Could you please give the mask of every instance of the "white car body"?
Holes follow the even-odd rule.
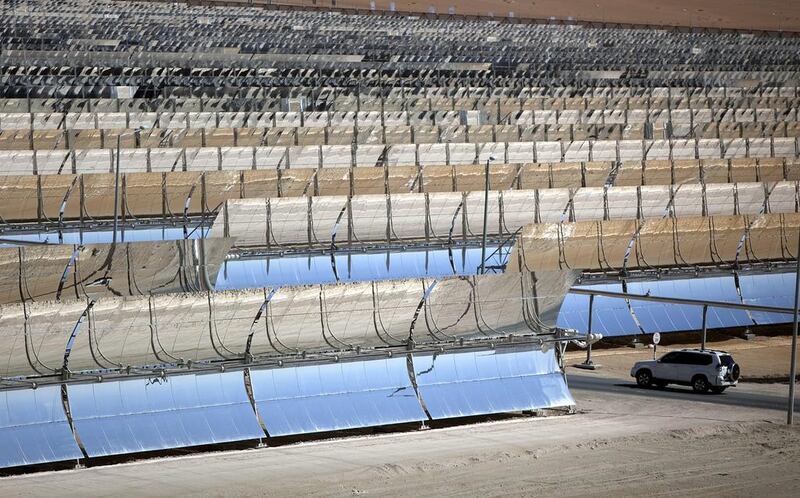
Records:
[[[636,378],[639,385],[644,387],[652,383],[662,387],[670,383],[691,386],[697,391],[703,392],[710,389],[716,392],[720,392],[737,384],[739,375],[739,368],[728,353],[723,351],[692,349],[685,349],[667,353],[658,360],[641,361],[636,363],[631,370],[631,376]],[[702,378],[707,382],[704,386]],[[646,378],[649,371],[649,380]]]

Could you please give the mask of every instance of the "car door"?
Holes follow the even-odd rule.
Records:
[[[699,366],[707,359],[705,354],[692,352],[679,352],[675,365],[675,380],[684,383],[690,383],[693,377],[703,369]]]
[[[658,362],[654,370],[653,374],[656,379],[671,380],[675,380],[676,371],[675,366],[676,368],[675,362],[678,358],[679,352],[671,352],[664,355]]]

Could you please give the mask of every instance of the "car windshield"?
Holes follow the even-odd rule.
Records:
[[[722,365],[729,367],[733,365],[734,363],[732,356],[728,355],[720,355],[720,361]]]

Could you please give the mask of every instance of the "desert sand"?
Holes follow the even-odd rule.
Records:
[[[570,20],[597,22],[694,27],[704,27],[751,30],[800,31],[800,2],[789,0],[669,0],[650,1],[640,0],[471,0],[467,2],[459,2],[455,0],[251,0],[189,0],[195,4],[225,3],[231,5],[262,4],[287,5],[324,8],[334,6],[341,9],[372,9],[390,11],[393,3],[395,11],[422,13],[435,12],[441,14],[452,12],[459,15],[472,15],[502,17],[512,15],[516,18]]]

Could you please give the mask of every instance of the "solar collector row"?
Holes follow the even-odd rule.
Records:
[[[266,168],[270,169],[369,166],[383,163],[393,166],[482,164],[492,156],[502,163],[546,163],[608,161],[693,160],[764,158],[794,159],[800,156],[796,137],[764,137],[714,139],[699,138],[622,140],[593,140],[482,142],[371,144],[259,146],[238,146],[146,147],[122,150],[119,155],[121,168],[140,172],[164,170],[209,170]],[[115,148],[61,149],[56,145],[63,143],[64,133],[56,132],[51,138],[56,147],[33,151],[28,148],[1,151],[2,156],[15,158],[17,163],[11,171],[36,172],[35,163],[38,158],[61,157],[56,169],[65,172],[115,172],[117,153]],[[136,134],[129,134],[128,139],[134,139]]]
[[[464,125],[483,126],[522,125],[621,125],[650,123],[660,129],[668,123],[678,124],[735,123],[741,124],[787,122],[797,122],[797,108],[800,104],[799,98],[796,106],[778,107],[703,109],[643,110],[614,109],[570,110],[525,110],[503,109],[498,105],[496,110],[474,110],[473,106],[467,106],[463,109],[433,111],[377,110],[282,112],[101,112],[57,112],[23,113],[0,112],[0,130],[45,130],[66,129],[70,130],[123,129],[208,129],[277,128],[303,128],[393,126],[451,126]]]
[[[75,428],[86,451],[92,457],[260,438],[264,436],[247,398],[244,381],[240,373],[231,372],[220,374],[190,375],[69,385],[68,392]],[[406,370],[405,357],[374,361],[305,366],[271,370],[250,370],[257,409],[271,436],[297,434],[426,420]],[[414,371],[424,405],[434,419],[567,405],[572,404],[552,354],[524,352],[502,353],[485,352],[414,356]],[[9,390],[0,392],[0,435],[4,440],[1,453],[3,467],[78,459],[82,457],[62,409],[60,387],[44,386],[34,390]],[[680,280],[693,293],[722,300],[732,298],[731,288],[719,295],[723,280]],[[618,313],[621,307],[599,305],[601,298],[595,298],[595,313]],[[646,283],[655,296],[669,294],[664,287]],[[605,319],[595,321],[603,333],[610,333]],[[768,275],[771,281],[787,277]],[[731,326],[728,320],[719,326]]]
[[[768,273],[747,275],[710,277],[686,279],[626,282],[627,293],[633,294],[690,299],[791,308],[793,304],[794,290],[794,275],[785,273]],[[596,296],[592,308],[592,332],[600,333],[607,337],[643,334],[695,331],[702,329],[702,306],[679,305]],[[722,329],[787,323],[791,323],[792,315],[709,307],[706,321],[708,329]],[[588,332],[589,296],[581,294],[568,294],[560,309],[557,325],[583,332]],[[619,292],[623,292],[622,283],[615,284],[581,285],[580,289]],[[739,289],[736,284],[736,277],[739,282]]]
[[[61,373],[68,353],[68,369],[74,372],[121,370],[130,367],[240,360],[250,355],[260,359],[279,356],[353,351],[357,348],[367,349],[404,346],[409,339],[420,345],[452,341],[544,333],[554,324],[560,304],[578,272],[559,271],[531,274],[494,274],[294,286],[221,291],[98,298],[90,309],[86,300],[43,301],[7,304],[0,307],[0,329],[5,340],[0,341],[0,377],[34,376]],[[528,321],[528,316],[536,316],[536,322]]]
[[[253,394],[251,405],[243,372],[209,373],[70,384],[65,389],[76,437],[89,458],[145,452],[273,437],[362,428],[455,417],[568,406],[574,404],[552,352],[519,350],[448,353],[431,356],[423,354],[383,359],[284,367],[271,369],[250,368],[247,373]],[[63,409],[60,385],[47,385],[38,388],[0,391],[0,454],[0,468],[83,459]],[[414,388],[408,365],[410,365],[419,388]]]
[[[0,217],[5,224],[35,221],[55,223],[70,220],[110,219],[115,215],[114,197],[117,189],[118,215],[122,221],[135,222],[139,218],[161,218],[163,223],[185,224],[184,215],[205,215],[208,222],[226,209],[232,217],[229,228],[241,223],[251,223],[247,214],[263,224],[269,223],[268,208],[307,205],[297,216],[319,219],[326,206],[383,202],[382,213],[396,197],[398,208],[414,199],[423,206],[427,197],[436,203],[455,201],[454,210],[462,199],[467,203],[476,200],[485,183],[483,166],[466,165],[414,167],[293,169],[287,170],[133,173],[120,174],[119,183],[113,174],[59,175],[0,175]],[[641,163],[627,163],[615,169],[608,163],[585,163],[581,165],[532,164],[490,166],[491,199],[494,224],[500,211],[505,213],[507,226],[515,225],[508,215],[519,208],[513,206],[515,200],[528,202],[529,216],[520,218],[526,223],[542,220],[557,221],[572,197],[579,203],[587,196],[613,207],[616,200],[625,199],[633,206],[657,205],[663,200],[664,210],[671,197],[693,197],[707,205],[706,211],[691,210],[696,214],[753,214],[750,197],[761,197],[760,205],[767,199],[774,205],[778,196],[765,199],[769,191],[788,192],[796,182],[780,180],[798,177],[798,164],[761,160],[753,163],[706,162],[701,169],[692,164],[670,167],[669,163],[652,164],[643,170]],[[558,219],[551,219],[540,213],[558,209]],[[683,187],[668,187],[673,178],[680,178]],[[738,200],[733,191],[751,194]],[[774,212],[785,212],[785,208],[772,205]],[[634,212],[628,218],[651,216]],[[714,200],[714,196],[729,197],[726,201]],[[618,186],[602,187],[612,181]],[[621,216],[610,211],[609,217]],[[14,228],[6,225],[4,233]],[[570,212],[565,219],[574,219]]]
[[[298,127],[278,128],[161,128],[140,130],[133,128],[66,130],[61,129],[41,130],[14,130],[0,131],[0,150],[35,150],[44,152],[70,150],[116,149],[118,140],[121,149],[146,149],[211,147],[318,146],[344,146],[354,144],[361,146],[415,144],[421,145],[442,143],[467,144],[534,142],[562,141],[566,142],[659,139],[671,139],[679,141],[690,139],[719,139],[724,141],[742,139],[796,138],[800,133],[800,123],[786,120],[769,123],[711,123],[683,124],[661,123],[655,128],[649,124],[486,125],[412,126],[401,125],[373,126]]]
[[[125,113],[136,119],[142,114],[154,113],[172,116],[178,113],[190,113],[194,116],[217,112],[224,116],[239,112],[260,114],[293,111],[298,111],[302,100],[306,111],[340,113],[359,111],[405,111],[409,112],[474,110],[486,112],[488,116],[506,115],[521,111],[593,110],[614,113],[637,110],[661,112],[681,110],[677,115],[683,115],[687,112],[702,114],[711,110],[728,115],[736,115],[735,109],[788,109],[800,106],[797,89],[795,85],[744,87],[740,86],[718,87],[615,87],[599,85],[567,87],[459,87],[437,86],[421,88],[415,86],[387,88],[365,84],[360,87],[301,86],[295,87],[263,87],[239,86],[237,94],[227,97],[203,97],[181,94],[177,92],[204,93],[204,88],[173,86],[166,87],[163,92],[170,96],[158,95],[151,98],[82,98],[0,97],[0,111],[4,114],[27,113]],[[40,66],[29,68],[33,71],[43,71],[49,68]]]

